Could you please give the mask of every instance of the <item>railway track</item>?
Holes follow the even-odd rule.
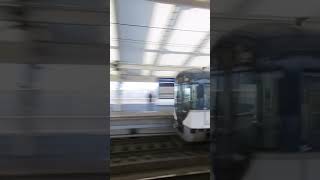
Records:
[[[174,135],[169,135],[167,136],[144,137],[113,139],[111,143],[111,162],[110,166],[111,170],[111,179],[114,180],[120,179],[124,180],[128,179],[132,180],[136,179],[151,178],[155,179],[168,178],[173,179],[173,173],[176,177],[189,176],[207,176],[209,167],[209,147],[208,143],[203,143],[191,144],[183,142],[180,138]],[[194,174],[190,174],[190,172],[194,172]],[[202,172],[199,174],[196,172]]]

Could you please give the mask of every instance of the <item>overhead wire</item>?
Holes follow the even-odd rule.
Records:
[[[120,42],[122,41],[123,42],[133,43],[143,45],[147,44],[156,45],[167,45],[171,47],[180,47],[193,48],[198,46],[196,45],[184,44],[180,44],[166,43],[156,42],[141,40],[126,38],[112,38],[109,40]],[[210,49],[208,48],[203,48],[206,49]]]
[[[123,26],[136,27],[144,28],[157,29],[169,30],[176,31],[180,31],[193,32],[204,33],[208,33],[209,31],[198,30],[186,29],[173,28],[163,27],[159,27],[144,25],[132,24],[122,23],[118,23],[112,22],[109,24],[114,24]]]

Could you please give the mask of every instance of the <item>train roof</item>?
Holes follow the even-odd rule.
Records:
[[[191,83],[195,82],[202,81],[204,80],[209,82],[210,81],[209,76],[210,78],[210,72],[208,70],[196,69],[188,69],[190,70],[186,70],[179,72],[177,76],[176,77],[176,83],[182,83],[186,82]]]
[[[213,54],[219,53],[219,48],[224,48],[242,46],[249,48],[253,51],[256,57],[277,56],[289,55],[296,54],[306,54],[314,56],[320,56],[320,33],[316,31],[305,28],[292,25],[284,24],[279,24],[271,23],[269,24],[257,24],[244,26],[225,34],[219,39],[217,40],[212,49]],[[230,51],[233,48],[229,48]]]

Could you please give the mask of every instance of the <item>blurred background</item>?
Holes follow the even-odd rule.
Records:
[[[9,176],[13,177],[20,176],[26,178],[37,178],[42,179],[57,175],[56,179],[70,178],[78,174],[92,174],[92,176],[77,177],[86,179],[90,178],[106,177],[109,157],[107,151],[109,143],[108,104],[108,88],[107,83],[109,79],[106,67],[106,51],[108,39],[108,32],[107,23],[109,3],[103,0],[61,0],[57,1],[43,0],[0,0],[0,7],[0,135],[0,177]]]

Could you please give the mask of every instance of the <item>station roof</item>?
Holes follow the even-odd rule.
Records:
[[[214,14],[211,18],[211,22],[213,25],[211,32],[211,44],[213,45],[219,37],[226,33],[243,26],[262,24],[268,23],[266,24],[275,23],[273,24],[295,25],[302,26],[303,28],[319,30],[320,26],[320,18],[318,9],[320,2],[315,0],[307,0],[303,1],[297,0],[284,0],[280,1],[276,0],[229,0],[227,1],[215,1],[211,4]]]
[[[119,62],[128,77],[136,77],[136,81],[160,77],[175,77],[179,71],[190,68],[210,67],[210,0],[186,0],[182,1],[176,0],[171,1],[163,0],[110,0],[110,63]],[[114,69],[110,69],[111,77],[117,73]]]
[[[274,23],[279,23],[293,25],[300,25],[305,28],[320,30],[320,18],[318,9],[320,2],[316,0],[308,0],[304,1],[296,0],[234,0],[222,1],[196,0],[112,0],[110,5],[111,13],[111,31],[110,35],[111,41],[110,49],[111,55],[110,61],[119,60],[127,70],[126,73],[132,77],[137,75],[137,80],[146,80],[154,77],[175,76],[177,72],[190,67],[210,66],[210,48],[222,35],[242,26],[253,24]],[[210,35],[210,23],[213,24]],[[215,12],[210,15],[210,9]],[[110,74],[116,74],[112,70]]]

